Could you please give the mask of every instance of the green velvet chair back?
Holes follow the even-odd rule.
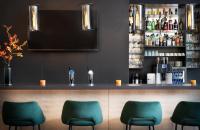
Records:
[[[127,101],[122,111],[121,118],[120,117],[122,123],[126,124],[130,124],[129,123],[131,119],[136,119],[140,120],[141,119],[151,120],[155,123],[152,125],[157,125],[161,123],[162,117],[162,111],[161,106],[159,102],[145,102],[131,101]]]
[[[3,117],[3,121],[6,125],[15,126],[21,126],[38,125],[44,123],[45,119],[44,115],[40,107],[37,102],[4,102],[3,105],[2,115]]]
[[[102,116],[102,112],[99,103],[96,101],[87,101],[83,102],[77,101],[69,101],[69,100],[64,103],[62,114],[62,122],[65,124],[70,125],[70,122],[74,120],[81,120],[77,123],[81,123],[76,125],[87,125],[87,122],[86,124],[80,121],[90,121],[95,125],[102,123],[103,118]],[[88,123],[89,126],[91,124],[89,123]]]
[[[189,102],[183,101],[179,103],[178,104],[175,109],[171,118],[172,121],[177,124],[183,124],[187,119],[190,123],[190,119],[194,119],[199,122],[199,123],[196,124],[199,125],[200,125],[200,106],[200,102]]]

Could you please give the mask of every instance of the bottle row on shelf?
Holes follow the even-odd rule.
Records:
[[[147,31],[158,30],[183,30],[183,25],[184,25],[182,20],[181,18],[178,24],[178,19],[174,19],[168,18],[166,16],[162,18],[160,17],[157,19],[151,19],[151,21],[147,15],[145,22],[146,29]]]
[[[177,7],[169,8],[161,8],[157,7],[159,8],[146,8],[145,15],[178,15],[178,8]]]
[[[189,43],[199,43],[200,45],[200,35],[198,34],[186,34],[186,42]]]
[[[145,38],[145,46],[184,46],[183,36],[182,33],[175,33],[175,35],[171,35],[165,34],[164,35],[158,34],[154,35],[156,34],[146,35]]]
[[[171,53],[166,52],[162,52],[161,50],[161,52],[157,50],[145,50],[144,52],[144,56],[151,56],[149,57],[154,56],[162,56],[175,57],[173,56],[177,57],[181,57],[185,56],[185,53],[179,53],[181,52],[177,53],[175,53],[169,52]]]
[[[189,51],[198,51],[196,50],[200,51],[200,44],[186,44],[186,50]]]

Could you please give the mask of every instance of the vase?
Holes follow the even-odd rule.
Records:
[[[4,84],[7,86],[12,86],[12,82],[11,69],[12,71],[10,63],[8,63],[4,65]]]

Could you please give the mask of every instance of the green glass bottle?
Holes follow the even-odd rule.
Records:
[[[151,30],[155,30],[155,22],[153,18],[151,25]]]

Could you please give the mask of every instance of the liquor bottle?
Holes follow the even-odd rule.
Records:
[[[132,25],[129,21],[129,33],[132,33]]]
[[[175,40],[176,46],[180,46],[180,39],[177,33],[175,33]]]
[[[151,23],[151,30],[155,30],[155,23],[154,18]]]
[[[147,26],[147,30],[151,31],[152,29],[151,23],[152,25],[152,23],[153,22],[149,21]]]
[[[178,24],[176,19],[174,22],[174,30],[178,30]]]
[[[152,46],[155,46],[155,35],[153,33],[151,36],[152,42]]]
[[[182,19],[180,17],[179,26],[179,30],[183,30],[184,25]]]
[[[159,46],[163,46],[163,36],[160,36],[159,39]]]
[[[129,16],[132,17],[133,15],[133,6],[130,6],[129,9]]]
[[[159,46],[159,35],[157,34],[155,38],[156,39],[155,42],[155,46]]]
[[[164,23],[164,30],[168,30],[168,22],[166,20]]]
[[[171,8],[169,8],[169,15],[172,15],[173,14]]]
[[[163,19],[161,19],[160,28],[162,30],[164,30],[164,23]]]
[[[175,37],[172,37],[172,46],[176,46],[175,39]]]
[[[168,30],[168,26],[167,17],[165,14],[165,18],[164,16],[161,20],[162,27],[162,30]]]
[[[160,26],[159,19],[157,19],[156,22],[155,29],[157,30],[161,30],[159,28]]]
[[[165,15],[165,8],[163,8],[163,15]]]
[[[149,22],[148,17],[147,15],[145,25],[146,26],[146,30],[148,30],[148,26]]]
[[[167,46],[171,46],[172,42],[172,40],[168,35],[167,37]]]
[[[169,28],[167,29],[172,30],[173,30],[173,25],[172,20],[169,20]]]
[[[183,34],[181,33],[179,34],[180,40],[180,46],[183,46]]]
[[[164,34],[163,45],[164,46],[168,45],[167,44],[167,34]]]
[[[175,15],[179,14],[178,13],[178,9],[176,7],[175,9]]]

